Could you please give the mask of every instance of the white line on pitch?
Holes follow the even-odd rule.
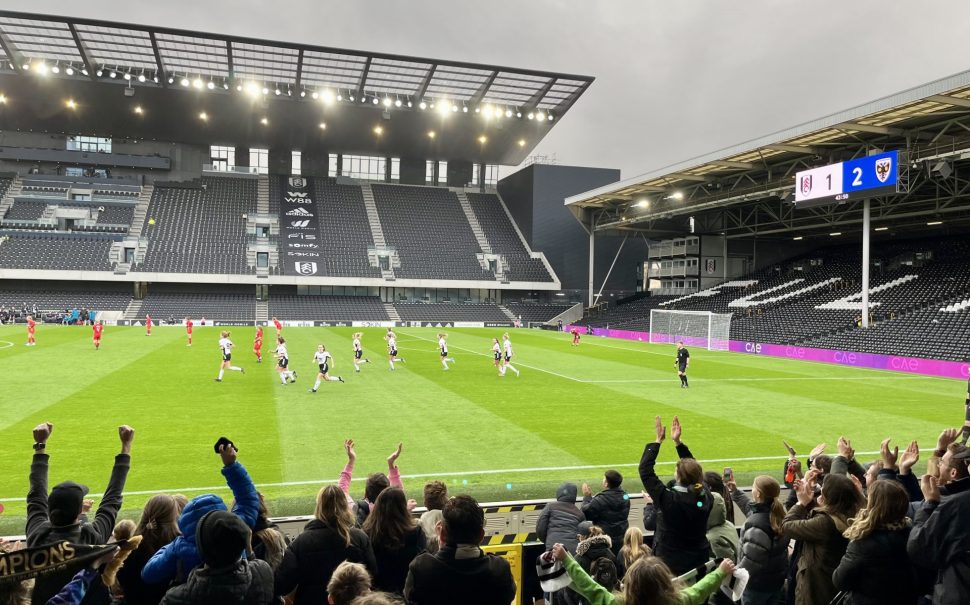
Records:
[[[541,467],[468,471],[454,471],[431,473],[421,473],[400,475],[402,479],[420,479],[450,477],[471,477],[475,476],[585,470],[638,467],[640,463],[622,463],[615,464],[579,465],[552,467]],[[228,490],[226,484],[217,486],[189,487],[134,491],[125,491],[124,496],[151,495],[163,493],[201,492]],[[336,476],[327,479],[266,483],[255,484],[258,489],[267,488],[330,484],[336,481]],[[775,456],[740,457],[699,460],[702,465],[713,463],[786,460],[788,456]],[[0,498],[0,502],[23,502],[24,497],[16,497]],[[657,466],[673,466],[677,461],[658,461]],[[877,455],[879,451],[856,452],[857,456]],[[351,480],[355,482],[366,481],[367,476],[358,476]],[[921,452],[932,451],[934,448],[921,448]],[[104,494],[89,494],[90,497],[102,497]]]
[[[516,361],[514,365],[536,370],[545,373],[576,382],[585,383],[586,381],[573,377],[548,370],[534,366],[529,365]],[[490,354],[483,353],[475,350],[449,344],[449,348],[469,352],[481,356],[491,358]],[[434,343],[437,344],[434,340],[402,332],[401,335]]]
[[[734,378],[690,378],[694,382],[748,382],[763,381],[767,382],[778,381],[816,381],[831,380],[842,381],[863,380],[867,381],[876,380],[919,380],[936,379],[931,376],[868,376],[864,377],[778,377],[774,378],[768,377]],[[669,382],[673,380],[671,377],[664,379],[639,379],[617,380],[585,380],[580,382],[595,384],[606,383],[636,383]]]

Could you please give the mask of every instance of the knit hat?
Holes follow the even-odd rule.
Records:
[[[554,558],[550,550],[538,556],[536,564],[537,574],[541,587],[544,593],[552,593],[567,587],[571,584],[571,579],[567,573],[563,564]]]
[[[594,523],[590,521],[584,521],[578,524],[578,534],[584,538],[589,537],[591,529],[594,525]]]
[[[229,512],[216,510],[206,514],[199,520],[196,530],[196,542],[200,556],[203,562],[210,567],[224,567],[232,564],[239,560],[249,543],[250,535],[250,529],[238,516]]]
[[[87,486],[70,481],[65,481],[53,487],[48,497],[49,512],[51,523],[55,526],[65,526],[74,523],[81,512],[84,497],[90,492]]]

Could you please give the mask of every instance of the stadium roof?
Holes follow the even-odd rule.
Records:
[[[421,116],[431,125],[449,111],[478,124],[467,144],[474,156],[486,156],[491,163],[518,164],[587,89],[594,79],[588,76],[327,47],[105,21],[0,11],[0,81],[10,97],[18,85],[2,76],[25,76],[34,81],[25,90],[31,93],[38,76],[73,84],[88,83],[121,85],[150,100],[154,91],[179,90],[194,99],[201,93],[226,94],[270,101],[276,99],[368,110],[372,130],[374,114]],[[482,150],[479,141],[483,130],[502,130],[501,136],[489,137],[491,150]],[[102,85],[90,93],[101,102],[109,92]]]
[[[694,217],[696,233],[723,233],[731,237],[777,234],[793,231],[825,233],[832,227],[861,222],[861,201],[816,208],[795,208],[791,200],[797,171],[859,157],[878,151],[900,149],[902,193],[874,200],[874,221],[899,227],[925,225],[927,215],[970,221],[970,171],[960,170],[962,161],[970,159],[970,70],[753,140],[567,198],[565,203],[581,221],[597,230],[633,230],[660,234],[685,233],[688,215]]]

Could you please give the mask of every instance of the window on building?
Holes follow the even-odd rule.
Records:
[[[344,155],[342,158],[342,175],[352,178],[364,180],[383,181],[386,179],[385,171],[386,169],[386,158],[371,156],[366,156]]]
[[[112,149],[112,142],[111,138],[105,138],[89,136],[70,136],[67,140],[67,145],[66,149],[70,151],[97,152],[111,153]]]
[[[487,186],[493,186],[497,184],[499,169],[499,165],[485,165],[485,173],[484,184]]]
[[[337,176],[339,171],[338,154],[329,154],[328,172],[328,176],[333,177]]]
[[[431,185],[435,184],[435,178],[434,174],[436,163],[434,160],[428,160],[426,163],[426,184]]]
[[[72,177],[83,177],[85,172],[84,168],[76,167],[66,167],[65,170],[65,175]]]
[[[291,152],[291,175],[301,175],[302,165],[302,156],[301,151],[295,150]]]
[[[391,158],[391,182],[400,182],[400,158]]]
[[[447,184],[447,170],[448,162],[443,160],[438,162],[438,184]]]
[[[480,164],[473,164],[472,169],[472,176],[470,184],[472,186],[477,186],[479,183],[479,176]]]
[[[210,147],[210,160],[213,170],[228,171],[234,170],[235,166],[235,148],[231,146],[218,146],[214,145]]]
[[[258,174],[268,174],[268,166],[269,162],[268,157],[268,149],[254,148],[250,148],[250,172],[254,172]]]

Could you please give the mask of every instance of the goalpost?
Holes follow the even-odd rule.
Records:
[[[704,311],[691,311],[652,309],[650,317],[650,333],[649,342],[654,343],[675,343],[682,340],[687,346],[703,347],[709,350],[729,350],[731,314],[721,314]]]

